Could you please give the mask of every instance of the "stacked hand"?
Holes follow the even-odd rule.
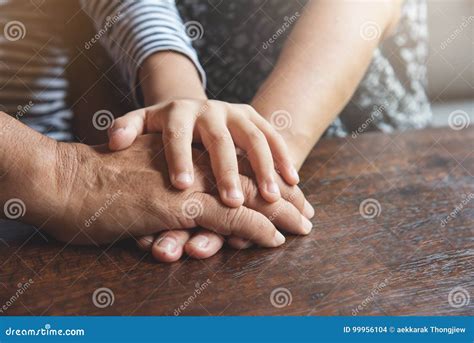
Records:
[[[157,242],[152,249],[153,255],[159,259],[169,261],[177,260],[185,250],[190,255],[203,258],[216,252],[222,244],[222,236],[233,237],[238,243],[244,239],[264,247],[275,247],[284,243],[285,239],[279,230],[297,234],[307,234],[312,229],[308,219],[313,213],[298,186],[289,186],[276,176],[275,180],[280,188],[282,197],[271,204],[262,198],[254,181],[244,173],[250,167],[243,165],[238,176],[244,197],[244,204],[236,209],[226,206],[219,200],[208,157],[204,151],[192,149],[194,181],[186,190],[176,190],[169,181],[168,169],[163,150],[162,136],[156,134],[139,136],[131,147],[122,151],[112,152],[105,146],[90,147],[80,144],[58,144],[56,165],[62,168],[54,185],[49,185],[57,196],[54,204],[49,209],[51,217],[47,224],[49,232],[58,239],[79,244],[105,243],[132,236],[145,236],[166,230],[166,238],[160,237]],[[191,238],[189,229],[197,227],[208,229],[199,231]],[[204,237],[208,239],[208,244],[203,247],[200,243]]]
[[[227,205],[233,207],[240,206],[244,201],[240,182],[236,146],[246,152],[262,197],[269,202],[278,201],[280,193],[275,167],[286,182],[292,186],[299,182],[297,171],[293,166],[285,143],[276,130],[258,113],[249,105],[228,103],[219,101],[196,99],[183,99],[165,102],[149,107],[131,112],[116,120],[109,132],[109,146],[111,150],[121,150],[129,147],[138,136],[145,133],[162,133],[165,152],[172,184],[178,189],[185,189],[193,184],[194,172],[191,149],[192,142],[202,142],[209,154],[213,173],[215,177],[221,200]]]
[[[144,133],[162,132],[164,148],[170,176],[170,182],[178,189],[184,190],[193,185],[194,179],[194,170],[191,149],[192,142],[202,142],[210,156],[210,162],[221,200],[226,206],[237,207],[243,204],[245,199],[240,178],[236,146],[247,153],[250,166],[240,171],[249,176],[255,175],[261,197],[271,203],[280,200],[282,187],[286,189],[299,181],[298,175],[290,160],[285,142],[270,124],[249,105],[233,104],[217,101],[198,99],[182,99],[164,102],[144,109],[133,111],[118,119],[109,132],[109,146],[111,150],[120,150],[128,148],[138,136]],[[190,239],[190,230],[181,230],[163,234],[157,237],[147,236],[140,239],[139,244],[143,249],[152,250],[157,258],[164,261],[174,261],[181,256],[183,249],[196,258],[210,257],[222,247],[223,241],[221,236],[208,231],[200,231]],[[231,236],[229,243],[236,248],[247,248],[252,242]],[[303,208],[309,218],[315,213],[307,201]],[[311,229],[311,224],[307,219],[304,223],[306,232]],[[274,169],[278,169],[286,184],[282,180]]]

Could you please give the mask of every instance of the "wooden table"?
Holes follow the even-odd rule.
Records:
[[[368,134],[355,138],[323,140],[318,144],[302,170],[302,187],[317,210],[314,231],[307,237],[290,237],[284,247],[272,250],[255,248],[245,251],[226,249],[204,261],[185,259],[171,265],[156,263],[149,254],[139,252],[130,241],[102,248],[65,246],[34,230],[16,230],[8,235],[5,224],[0,231],[0,306],[16,293],[19,283],[25,284],[31,277],[33,283],[3,314],[14,315],[345,315],[474,315],[474,130],[431,129],[394,135]],[[113,293],[114,303],[103,308],[94,305],[92,298],[95,289],[106,287]],[[455,305],[462,305],[463,296],[470,296],[470,303],[460,307],[451,306],[448,300],[450,292]],[[453,216],[443,225],[443,221],[452,211]],[[453,212],[461,204],[462,210]]]

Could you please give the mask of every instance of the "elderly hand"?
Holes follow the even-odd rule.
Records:
[[[176,191],[170,183],[163,148],[162,138],[158,135],[146,135],[138,137],[135,143],[128,149],[117,152],[109,152],[106,146],[89,147],[81,144],[69,144],[59,143],[57,147],[56,173],[57,177],[54,185],[50,185],[51,189],[56,195],[56,201],[49,208],[47,215],[52,217],[45,224],[46,230],[59,240],[80,244],[108,243],[131,236],[147,235],[167,230],[190,229],[199,226],[224,236],[233,235],[253,242],[264,247],[275,247],[284,243],[285,238],[276,228],[296,234],[307,234],[311,228],[310,222],[300,214],[305,207],[305,199],[300,189],[295,186],[286,186],[283,198],[273,203],[269,203],[263,200],[254,181],[246,176],[239,175],[243,190],[246,196],[244,206],[236,208],[229,208],[220,202],[207,155],[200,150],[193,150],[196,178],[194,184],[185,191]],[[179,252],[180,246],[174,250]]]

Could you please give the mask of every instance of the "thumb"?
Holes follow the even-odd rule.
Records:
[[[109,142],[109,148],[113,151],[122,150],[127,148],[132,145],[135,140],[137,136],[143,134],[144,129],[145,125],[145,111],[142,109],[130,112],[119,118],[115,120],[113,125],[109,128],[108,132]]]

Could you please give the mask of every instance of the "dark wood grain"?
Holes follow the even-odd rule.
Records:
[[[29,288],[4,314],[15,315],[171,315],[194,294],[197,285],[209,280],[210,284],[181,311],[180,315],[352,315],[359,305],[358,315],[474,315],[474,199],[463,206],[462,210],[443,227],[440,221],[474,192],[474,130],[431,129],[392,135],[366,134],[356,138],[322,140],[313,151],[302,170],[302,187],[317,210],[314,231],[307,237],[290,237],[282,248],[239,251],[226,248],[215,256],[204,261],[185,259],[171,265],[157,263],[147,254],[138,251],[131,240],[105,247],[75,247],[56,242],[36,231],[3,229],[1,236],[0,303],[4,304],[16,291],[19,283],[25,283],[30,277],[34,281]],[[112,306],[100,309],[92,303],[92,294],[99,286],[113,290],[115,300]],[[376,218],[364,219],[359,212],[360,203],[367,198],[377,199],[382,210]],[[456,287],[462,287],[471,297],[470,303],[460,308],[450,306],[447,295]],[[291,293],[292,303],[282,308],[274,307],[270,299],[272,291],[282,286]]]

